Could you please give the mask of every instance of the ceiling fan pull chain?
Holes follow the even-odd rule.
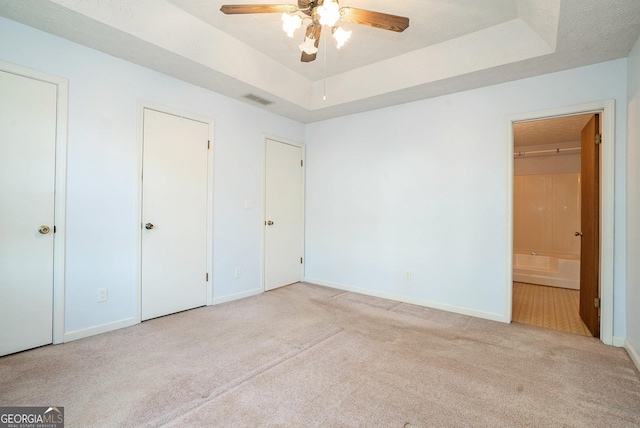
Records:
[[[323,67],[323,101],[326,101],[326,62],[327,56],[328,50],[327,52],[326,44],[327,36],[325,36],[323,41],[324,45],[323,50],[324,50]]]

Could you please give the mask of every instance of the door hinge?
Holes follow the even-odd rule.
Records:
[[[595,144],[601,144],[602,142],[602,135],[599,133],[595,135]]]
[[[209,279],[209,276],[207,272],[206,274],[206,281],[210,280]]]
[[[210,140],[208,140],[207,145],[207,149],[210,149]]]
[[[300,261],[300,263],[303,264],[303,259],[301,256]]]
[[[301,163],[301,167],[303,167],[303,160],[301,160],[300,165]]]
[[[594,299],[594,307],[596,308],[600,308],[601,306],[601,302],[600,298],[596,297]]]

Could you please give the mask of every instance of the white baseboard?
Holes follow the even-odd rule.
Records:
[[[139,324],[139,320],[134,317],[86,328],[64,333],[63,342],[68,342],[123,328]],[[213,299],[213,305],[227,302],[259,294],[263,292],[262,288],[257,288],[251,290],[231,295],[221,297]]]
[[[435,302],[423,299],[416,298],[408,296],[377,291],[368,289],[319,279],[315,278],[305,277],[304,281],[310,283],[333,288],[387,299],[441,310],[475,317],[505,323],[512,321],[502,314],[481,311],[473,309]]]
[[[639,372],[640,370],[640,356],[637,351],[631,344],[628,340],[625,340],[624,344],[624,348],[625,348],[628,354],[638,370]]]
[[[68,342],[111,331],[116,330],[138,324],[138,322],[135,317],[125,319],[95,326],[65,333],[63,341]]]
[[[239,293],[234,294],[220,297],[214,297],[211,305],[215,305],[236,300],[252,296],[259,294],[263,292],[262,288],[257,288]]]
[[[623,338],[617,337],[614,336],[612,339],[612,346],[617,347],[625,347],[625,342],[627,341]]]

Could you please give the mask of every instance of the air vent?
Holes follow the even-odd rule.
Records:
[[[273,102],[263,98],[254,94],[248,94],[244,96],[244,97],[250,100],[254,101],[258,103],[266,106],[267,105],[273,104]]]

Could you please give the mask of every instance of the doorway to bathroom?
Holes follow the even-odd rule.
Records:
[[[513,123],[513,272],[512,317],[513,321],[589,336],[600,337],[600,174],[601,112],[584,113],[524,121]]]

